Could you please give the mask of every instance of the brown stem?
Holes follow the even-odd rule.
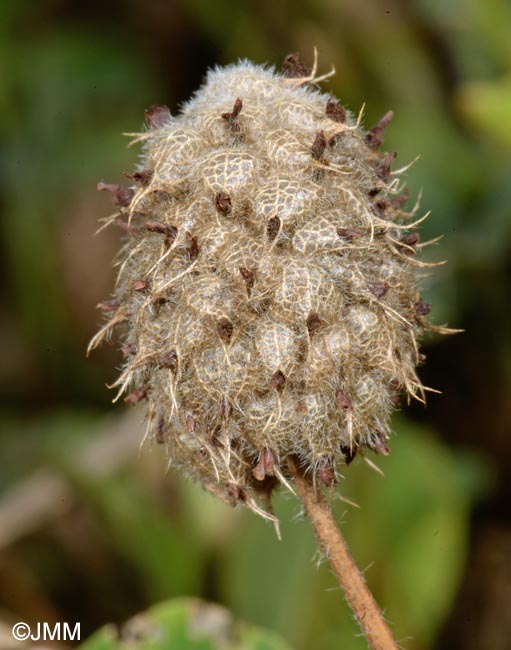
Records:
[[[295,460],[291,460],[290,464],[295,480],[296,489],[314,529],[316,536],[328,559],[348,602],[373,650],[398,650],[398,646],[393,637],[389,627],[384,619],[381,611],[350,554],[345,540],[337,525],[330,507],[319,489],[315,489],[310,479],[306,477]]]

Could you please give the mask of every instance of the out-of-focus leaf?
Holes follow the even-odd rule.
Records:
[[[122,444],[122,450],[113,445],[113,435],[106,432],[96,446],[87,423],[93,422],[91,417],[63,414],[49,420],[45,437],[46,447],[44,451],[47,463],[54,466],[65,477],[69,479],[77,496],[91,508],[100,523],[104,534],[114,546],[130,563],[151,600],[177,595],[193,595],[198,593],[205,558],[201,539],[193,534],[192,528],[187,521],[187,513],[177,513],[172,519],[155,491],[141,479],[141,475],[134,470],[132,461],[136,461],[136,452],[133,448],[133,433],[138,441],[138,418],[133,418],[137,423],[115,433],[117,445]],[[121,467],[115,467],[115,459],[107,459],[106,455],[120,454],[128,448],[128,454]],[[96,472],[96,467],[106,463],[106,467]],[[88,431],[88,440],[83,434]]]
[[[504,0],[492,0],[492,2],[482,2],[479,0],[468,0],[462,8],[465,12],[468,8],[471,13],[472,23],[474,27],[473,40],[481,40],[485,45],[488,51],[492,56],[495,63],[509,67],[510,62],[509,53],[509,27],[510,11],[509,4]]]
[[[142,122],[142,109],[157,92],[158,84],[136,56],[120,51],[111,38],[88,30],[64,31],[45,38],[35,37],[21,47],[13,38],[9,52],[3,58],[10,61],[5,67],[0,103],[0,136],[5,141],[0,153],[0,188],[3,198],[3,217],[0,232],[4,237],[4,262],[14,286],[17,314],[25,341],[29,340],[43,369],[60,388],[60,396],[81,394],[80,386],[90,372],[90,364],[85,365],[83,348],[77,345],[76,335],[65,300],[63,274],[56,248],[56,232],[71,198],[78,188],[94,190],[95,182],[111,169],[121,171],[135,162],[137,154],[135,150],[126,151],[121,132],[137,130]],[[89,238],[94,231],[96,215],[91,214]],[[71,372],[77,381],[62,381],[62,377]]]
[[[484,136],[490,137],[499,147],[508,151],[511,140],[510,116],[511,106],[511,75],[494,81],[484,81],[465,83],[458,90],[455,100],[458,111],[467,122]]]
[[[39,418],[17,417],[0,411],[0,428],[2,435],[3,452],[2,457],[2,472],[0,478],[0,492],[10,484],[22,480],[31,473],[51,463],[51,459],[62,452],[63,448],[80,439],[84,440],[98,424],[97,414],[91,412],[76,410],[62,410]]]
[[[220,606],[192,599],[177,599],[159,604],[133,618],[121,627],[120,635],[111,625],[102,628],[81,646],[81,650],[145,650],[290,650],[289,646],[275,634],[240,622],[236,622],[228,611]]]
[[[205,558],[201,552],[200,540],[192,537],[186,523],[175,517],[173,521],[154,496],[135,476],[126,472],[121,475],[113,476],[101,481],[90,482],[85,475],[75,481],[75,486],[81,496],[94,510],[107,536],[140,576],[141,581],[150,599],[179,595],[192,595],[198,593]]]

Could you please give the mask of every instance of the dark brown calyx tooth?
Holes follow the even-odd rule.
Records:
[[[383,186],[379,187],[374,187],[373,189],[369,190],[368,195],[369,197],[373,198],[379,194],[383,189]]]
[[[394,393],[390,395],[390,401],[392,405],[394,408],[398,408],[400,406],[401,402],[401,395],[398,393]]]
[[[117,300],[105,300],[107,301],[102,301],[96,305],[96,308],[106,312],[115,311],[119,308],[121,303]]]
[[[244,501],[244,495],[243,491],[241,487],[230,482],[226,487],[227,494],[230,501],[234,504],[239,501]]]
[[[134,406],[145,398],[147,394],[147,390],[143,388],[138,388],[133,391],[124,398],[124,401],[128,404]]]
[[[341,388],[337,388],[335,392],[335,405],[337,410],[346,411],[352,409],[352,403],[349,397]]]
[[[167,303],[167,299],[162,297],[158,297],[152,301],[152,306],[154,310],[155,315],[157,316],[159,315],[161,310]]]
[[[368,447],[377,453],[384,455],[389,455],[390,451],[388,444],[387,439],[384,433],[376,429],[371,435],[368,443]]]
[[[323,131],[318,131],[316,134],[315,139],[312,145],[311,150],[311,154],[314,160],[324,162],[323,157],[325,150],[327,146],[327,141],[325,135]]]
[[[240,131],[240,126],[237,119],[243,107],[243,103],[241,98],[237,98],[234,103],[233,108],[231,112],[225,112],[221,114],[222,119],[226,120],[228,127],[231,131],[236,133]]]
[[[420,236],[417,232],[405,235],[400,238],[401,245],[397,248],[402,252],[407,255],[413,255],[416,251],[416,247],[420,240]]]
[[[171,121],[171,114],[170,110],[167,106],[163,105],[154,105],[144,111],[144,115],[146,124],[149,129],[157,129],[163,127]]]
[[[154,221],[149,221],[144,223],[143,227],[149,231],[154,233],[161,234],[165,235],[164,245],[168,248],[173,244],[176,238],[178,231],[176,227],[172,225]]]
[[[377,216],[381,218],[386,218],[386,212],[391,206],[391,202],[387,197],[383,197],[374,202],[373,205],[374,210]]]
[[[128,344],[127,344],[121,348],[121,351],[124,357],[127,357],[132,356],[137,354],[138,349],[136,345],[137,344],[132,343]]]
[[[317,476],[320,481],[325,487],[330,488],[334,486],[336,482],[336,478],[334,465],[333,460],[331,456],[321,456],[318,460],[316,464],[316,472]]]
[[[199,249],[197,237],[188,232],[187,231],[188,245],[188,255],[191,262],[194,262],[198,258],[199,254]]]
[[[326,115],[331,119],[336,122],[341,123],[346,123],[347,113],[343,106],[339,105],[341,104],[333,98],[328,98],[326,106]]]
[[[325,321],[322,320],[317,312],[311,312],[307,318],[306,323],[307,329],[310,335],[313,335],[314,333],[325,325]]]
[[[344,456],[345,464],[348,465],[355,459],[357,452],[356,450],[351,448],[347,446],[341,446],[341,452]]]
[[[403,384],[399,379],[396,378],[390,381],[390,400],[392,405],[397,408],[400,404],[401,400],[401,395],[406,387]]]
[[[242,109],[243,105],[242,99],[241,98],[237,98],[233,104],[233,108],[231,112],[223,113],[222,115],[223,119],[233,119],[237,117],[240,113]]]
[[[367,133],[365,137],[365,141],[367,145],[371,148],[377,148],[383,143],[384,139],[384,131],[394,116],[393,111],[388,111],[378,122],[377,124],[370,129]]]
[[[150,286],[150,282],[147,280],[135,280],[137,281],[133,281],[132,286],[133,291],[142,293],[147,291],[148,290]]]
[[[168,231],[165,237],[164,244],[165,248],[170,248],[174,242],[176,238],[177,234],[177,228],[174,226],[168,226]]]
[[[121,228],[123,231],[137,239],[140,239],[141,235],[140,229],[133,226],[129,224],[121,219],[116,219],[113,223],[117,226]]]
[[[419,233],[414,232],[403,236],[400,240],[403,244],[410,246],[415,246],[420,241],[420,237]]]
[[[161,369],[169,369],[176,373],[178,366],[178,358],[177,354],[175,350],[172,350],[169,352],[161,354],[158,358],[158,367]]]
[[[375,297],[379,299],[383,297],[387,292],[390,287],[389,283],[385,281],[370,281],[367,283],[370,291]]]
[[[165,421],[163,417],[161,417],[158,422],[158,424],[156,428],[155,437],[157,444],[164,444],[165,442],[166,434],[166,430]]]
[[[348,241],[352,241],[358,238],[362,235],[362,231],[358,229],[354,228],[348,228],[338,227],[337,232],[338,236]]]
[[[267,228],[266,228],[269,241],[273,241],[277,235],[280,229],[281,223],[280,219],[277,215],[268,220],[267,224]]]
[[[116,184],[108,184],[100,181],[97,185],[97,189],[100,191],[109,191],[112,196],[114,205],[121,207],[125,207],[129,206],[134,195],[134,191],[127,187]]]
[[[403,192],[400,196],[395,196],[389,197],[390,205],[393,208],[399,210],[410,198],[410,193],[408,189],[409,188],[405,188]]]
[[[308,75],[309,71],[307,67],[300,61],[300,56],[299,52],[297,52],[288,54],[284,59],[281,68],[281,72],[283,76],[290,78],[295,78],[304,77]]]
[[[391,168],[393,162],[397,155],[397,152],[394,151],[386,155],[377,168],[376,173],[379,178],[383,180],[388,180],[390,176]]]
[[[223,214],[226,215],[230,214],[232,210],[232,202],[229,194],[223,191],[216,194],[215,201],[215,206],[218,211]]]
[[[153,174],[153,170],[149,169],[144,169],[146,170],[139,171],[132,173],[125,172],[124,176],[143,186],[147,186],[150,182],[152,178]]]
[[[284,388],[286,382],[286,378],[284,374],[278,369],[272,376],[270,384],[271,388],[276,390],[278,392],[282,392]]]
[[[418,316],[425,316],[429,314],[433,306],[429,303],[425,303],[421,301],[419,301],[414,304],[414,308],[415,312]]]
[[[295,411],[296,409],[296,412],[304,414],[307,413],[307,407],[305,401],[301,400],[296,404]]]
[[[259,481],[263,481],[266,477],[274,475],[275,462],[275,458],[273,452],[268,448],[264,446],[261,450],[258,463],[252,470],[252,473],[255,479]]]
[[[220,337],[224,342],[229,343],[232,337],[233,329],[233,325],[229,319],[225,317],[221,317],[217,323],[217,331]]]
[[[149,222],[144,223],[143,227],[151,232],[161,234],[167,234],[170,226],[159,222],[151,221],[147,221]]]
[[[383,218],[387,218],[385,213],[389,209],[399,210],[409,199],[410,195],[407,189],[401,196],[391,196],[383,197],[374,202],[373,206],[377,215]]]
[[[251,271],[245,267],[240,267],[239,270],[242,277],[246,284],[248,292],[249,290],[249,293],[254,284],[255,279],[255,275],[253,271]]]
[[[390,386],[393,391],[399,393],[401,393],[405,388],[404,384],[397,378],[395,378],[390,381]]]

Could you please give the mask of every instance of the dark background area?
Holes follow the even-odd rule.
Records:
[[[444,233],[444,239],[425,253],[427,261],[450,260],[423,280],[433,322],[466,330],[462,335],[427,338],[421,380],[443,393],[431,395],[427,408],[413,405],[396,416],[390,456],[379,463],[387,477],[382,479],[357,459],[345,472],[338,493],[360,505],[358,509],[338,499],[334,505],[355,557],[404,646],[412,650],[503,650],[511,637],[511,529],[509,518],[511,344],[509,334],[511,88],[510,9],[503,0],[392,0],[306,0],[290,2],[212,0],[136,1],[4,0],[0,3],[0,268],[3,279],[0,288],[0,621],[10,627],[15,620],[81,621],[83,638],[108,621],[119,622],[163,598],[192,594],[221,603],[243,619],[279,632],[295,649],[365,648],[327,566],[315,562],[313,537],[291,497],[280,497],[275,508],[283,523],[283,542],[278,542],[271,527],[248,513],[228,509],[170,471],[157,449],[138,449],[144,426],[142,413],[114,404],[105,384],[113,382],[121,358],[114,341],[86,359],[84,351],[100,320],[94,305],[109,296],[114,276],[111,264],[122,235],[113,228],[93,237],[99,219],[112,211],[108,198],[96,192],[96,181],[121,182],[139,155],[122,134],[142,129],[144,107],[164,102],[174,114],[201,82],[208,67],[244,58],[279,66],[286,53],[297,51],[311,64],[315,45],[319,50],[321,72],[335,64],[337,75],[323,85],[356,114],[364,101],[367,128],[390,108],[396,115],[386,134],[385,149],[398,151],[399,166],[422,154],[406,176],[413,197],[423,190],[422,210],[433,210],[420,235],[425,240]]]

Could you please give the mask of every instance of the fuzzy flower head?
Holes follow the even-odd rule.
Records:
[[[424,320],[430,306],[422,301],[416,282],[416,269],[427,265],[417,259],[419,236],[413,229],[422,221],[404,208],[409,196],[392,164],[396,154],[378,152],[391,111],[368,131],[333,97],[318,90],[315,69],[310,75],[295,54],[286,58],[281,72],[245,61],[209,72],[205,84],[175,117],[161,105],[146,111],[147,130],[135,137],[143,143],[143,153],[130,187],[99,184],[111,192],[119,211],[111,218],[127,232],[113,299],[101,304],[109,319],[90,344],[93,349],[114,328],[119,331],[126,363],[116,384],[128,403],[146,402],[147,436],[164,446],[170,462],[227,502],[242,503],[271,520],[271,491],[281,483],[290,486],[289,458],[307,469],[319,485],[334,486],[337,466],[369,451],[388,455],[389,418],[402,393],[423,400],[424,389],[415,372],[421,357],[417,342],[424,329],[436,329]]]

